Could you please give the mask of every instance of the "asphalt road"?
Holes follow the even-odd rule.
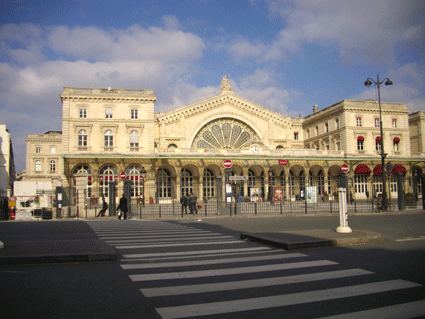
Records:
[[[97,221],[87,222],[99,236],[115,247],[120,254],[120,261],[113,262],[12,266],[0,266],[0,280],[2,287],[0,308],[5,318],[172,318],[179,311],[195,314],[215,304],[219,311],[202,318],[314,318],[376,310],[384,315],[386,311],[395,312],[392,306],[425,300],[425,276],[424,272],[425,252],[425,214],[375,214],[373,215],[349,216],[349,226],[354,229],[378,232],[384,237],[384,241],[370,245],[311,249],[293,252],[285,252],[275,249],[263,253],[264,246],[246,242],[240,243],[239,236],[240,231],[252,232],[265,230],[274,231],[336,228],[339,224],[338,216],[308,216],[261,218],[204,219],[187,222],[111,221]],[[292,284],[267,286],[262,284],[268,279],[275,280],[280,277],[295,276],[300,277],[335,271],[344,272],[359,269],[369,274],[322,281],[313,280]],[[268,267],[297,263],[302,260],[311,263],[315,267],[272,270]],[[189,285],[199,293],[168,295],[163,291],[171,291],[182,285]],[[230,287],[248,279],[260,281],[256,288],[234,289]],[[201,292],[211,284],[219,284],[227,288],[211,293]],[[197,277],[200,271],[212,271],[229,273]],[[281,303],[284,298],[294,301],[277,307],[273,302]],[[221,265],[218,260],[223,258],[240,258],[238,262],[224,259]],[[37,223],[38,230],[43,237],[43,223]],[[178,276],[153,280],[153,276]],[[369,289],[378,289],[379,293],[363,293]],[[328,265],[316,266],[320,261],[329,261]],[[234,312],[238,304],[237,300],[243,300],[240,304],[241,310]],[[247,311],[246,304],[258,307]],[[352,286],[354,290],[347,292],[344,288]],[[344,293],[354,294],[341,299]],[[252,272],[244,274],[241,269]],[[274,260],[275,255],[283,260]],[[383,288],[385,282],[390,288]],[[380,317],[373,313],[374,319]],[[224,257],[225,250],[230,252]],[[390,318],[387,313],[383,318]]]

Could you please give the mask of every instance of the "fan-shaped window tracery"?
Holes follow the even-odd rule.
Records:
[[[253,130],[253,129],[246,124],[238,120],[230,118],[220,118],[205,125],[198,133],[193,142],[192,147],[197,148],[231,149],[239,149],[243,147],[248,147],[253,139],[259,139],[257,134]]]

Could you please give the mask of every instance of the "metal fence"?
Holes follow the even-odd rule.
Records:
[[[339,214],[337,187],[341,181],[320,179],[311,177],[307,180],[309,185],[305,185],[306,180],[289,181],[283,185],[276,182],[269,185],[261,185],[256,188],[263,192],[262,194],[244,194],[244,183],[235,183],[230,185],[230,193],[226,193],[226,185],[216,184],[216,191],[208,193],[210,196],[198,196],[197,207],[198,216],[239,216],[304,214],[308,215],[328,213],[333,214]],[[105,201],[109,207],[103,216],[112,217],[117,215],[117,208],[121,194],[125,194],[128,199],[129,216],[132,218],[149,219],[183,218],[190,213],[189,207],[184,208],[180,203],[180,195],[192,192],[204,193],[199,185],[183,189],[171,181],[164,191],[157,187],[143,188],[142,192],[134,189],[130,183],[123,187],[117,187],[115,183],[109,185],[107,191],[103,188],[96,188],[89,186],[78,190],[74,187],[57,189],[55,195],[47,194],[53,199],[52,203],[51,216],[47,213],[49,209],[39,209],[34,211],[34,216],[44,218],[103,218],[99,215]],[[379,184],[376,179],[372,180],[362,180],[356,184],[350,180],[344,180],[347,190],[347,209],[349,214],[376,211],[376,207],[380,200],[379,193]],[[389,196],[389,202],[395,210],[417,209],[420,196],[404,192],[402,198],[395,198],[394,194]],[[275,190],[283,190],[279,197]],[[310,195],[309,190],[313,190],[314,196]],[[147,199],[144,194],[150,194]]]

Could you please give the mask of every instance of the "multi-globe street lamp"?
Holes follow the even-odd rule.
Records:
[[[381,106],[380,87],[381,84],[390,85],[394,84],[388,77],[381,81],[380,82],[378,73],[376,81],[368,77],[364,84],[367,87],[369,87],[373,84],[377,85],[378,91],[379,114],[380,118],[380,129],[381,141],[380,139],[381,147],[381,152],[380,156],[381,156],[382,179],[382,210],[386,212],[388,203],[386,189],[386,183],[385,166],[384,166],[387,153],[384,152],[384,139],[383,132],[382,115]]]

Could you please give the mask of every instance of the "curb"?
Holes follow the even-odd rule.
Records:
[[[280,233],[241,233],[240,238],[243,240],[247,240],[258,243],[287,250],[291,250],[312,248],[338,246],[343,246],[372,243],[382,241],[382,234],[364,231],[357,231],[353,234],[343,235],[345,234],[338,234],[332,230],[314,230],[312,231],[300,231]]]
[[[45,241],[23,242],[18,242],[7,245],[2,251],[3,256],[0,256],[0,265],[36,264],[57,263],[74,263],[104,261],[118,261],[118,253],[111,247],[107,245],[104,241],[98,240],[91,240],[69,241]],[[51,250],[43,251],[46,247],[51,247],[55,247]],[[26,252],[31,251],[31,253]]]

